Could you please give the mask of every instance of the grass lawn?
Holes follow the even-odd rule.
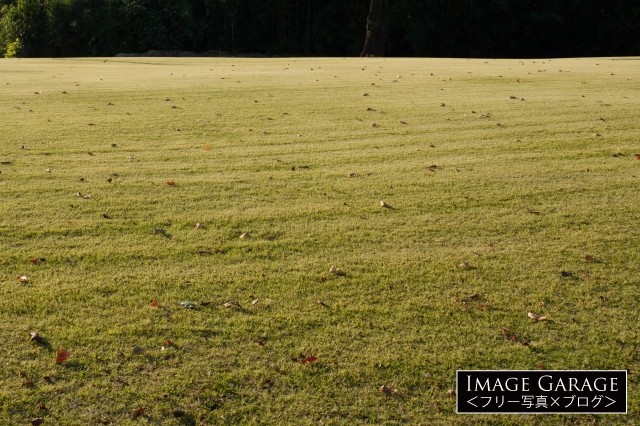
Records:
[[[405,424],[603,425],[640,423],[640,139],[640,61],[612,58],[558,60],[107,58],[109,59],[0,60],[0,355],[0,424],[21,425],[41,417],[45,425],[134,424],[175,425],[298,424],[302,425]],[[543,369],[627,369],[628,373],[628,415],[464,416],[455,414],[455,373],[457,369]],[[548,316],[546,321],[531,321],[527,312]]]

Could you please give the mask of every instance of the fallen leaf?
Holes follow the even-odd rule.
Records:
[[[66,361],[70,356],[69,352],[66,349],[62,348],[57,351],[55,362],[59,365]]]
[[[636,156],[637,160],[640,160],[640,154],[633,154]]]
[[[393,209],[393,207],[389,204],[382,200],[380,202],[380,207],[382,208]]]
[[[257,299],[252,300],[251,305],[254,306],[258,304],[259,303],[259,299],[255,298]]]
[[[187,301],[183,301],[179,303],[181,304],[180,305],[188,309],[192,309],[197,307],[197,303],[195,302]]]
[[[200,223],[196,223],[195,226],[196,229],[203,229],[204,227],[205,226]]]
[[[30,341],[38,343],[42,343],[44,342],[44,338],[41,337],[38,332],[33,331],[31,332],[30,333]]]
[[[464,270],[469,270],[473,269],[473,266],[468,262],[464,261],[459,264],[459,267]]]
[[[167,180],[169,181],[166,181],[166,184],[169,186],[174,186],[176,185],[175,181],[171,180]]]
[[[133,411],[132,416],[133,419],[136,419],[144,414],[146,410],[146,407],[144,407],[140,406]]]
[[[44,419],[42,418],[34,418],[30,419],[31,426],[39,426],[43,424],[44,423]]]
[[[440,167],[434,164],[429,166],[428,165],[427,170],[434,172]]]
[[[593,263],[601,263],[603,262],[594,256],[592,255],[585,255],[584,258],[585,261]]]
[[[22,283],[26,283],[30,281],[26,275],[19,275],[17,276],[16,277],[16,281]]]
[[[528,312],[528,317],[533,320],[536,321],[543,321],[547,319],[547,317],[545,316],[541,316],[533,312]]]
[[[238,308],[242,308],[240,304],[236,301],[234,300],[233,300],[223,303],[223,306],[227,308],[231,308],[234,307]]]
[[[169,347],[174,346],[174,344],[172,340],[170,339],[166,339],[165,341],[165,345]]]
[[[337,276],[344,276],[345,274],[345,272],[338,268],[332,265],[329,270],[330,273],[332,273]]]
[[[514,343],[519,343],[524,346],[529,346],[529,341],[526,339],[519,336],[518,336],[510,331],[511,330],[503,326],[502,331],[506,339]]]
[[[455,398],[456,394],[456,391],[454,389],[450,389],[447,391],[447,395],[451,398]]]
[[[163,228],[153,228],[153,234],[164,235],[166,235],[166,230]]]
[[[350,173],[349,173],[348,177],[352,178],[357,177],[358,177],[358,174],[354,172]]]
[[[392,387],[388,387],[387,385],[382,385],[379,389],[381,392],[387,396],[391,396],[395,395],[398,391],[397,389]]]
[[[30,387],[34,385],[34,381],[30,378],[29,379],[28,377],[23,380],[22,385],[24,387]]]
[[[150,304],[151,308],[157,308],[155,309],[159,308],[159,303],[157,299],[152,299],[154,300],[151,300]]]
[[[375,122],[371,124],[372,129],[373,128],[377,128],[378,126]]]
[[[248,239],[252,238],[250,234],[247,232],[243,233],[242,233],[239,238],[242,239]]]
[[[300,360],[300,363],[304,365],[313,363],[313,362],[317,361],[317,357],[310,355]]]
[[[407,122],[402,120],[401,119],[400,124],[406,125],[409,123]]]

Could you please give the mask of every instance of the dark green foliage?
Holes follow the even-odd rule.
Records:
[[[142,52],[153,49],[204,52],[214,50],[238,54],[333,56],[355,56],[361,51],[364,41],[370,0],[339,1],[281,0],[1,0],[0,5],[0,55],[9,55],[12,48],[20,56],[105,56],[123,52]],[[640,3],[636,0],[622,0],[611,2],[572,0],[534,0],[526,2],[499,0],[391,0],[387,55],[394,56],[504,57],[546,57],[636,55],[640,53]]]

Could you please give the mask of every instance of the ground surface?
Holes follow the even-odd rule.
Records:
[[[48,424],[634,424],[640,423],[640,321],[638,275],[640,268],[640,138],[640,61],[614,58],[562,60],[323,59],[247,59],[123,58],[119,59],[3,60],[0,64],[0,340],[0,424],[24,424],[41,417]],[[540,369],[629,369],[628,416],[459,416],[455,414],[455,369]],[[531,321],[527,312],[548,316],[546,321]]]

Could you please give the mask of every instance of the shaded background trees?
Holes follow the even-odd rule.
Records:
[[[202,53],[213,50],[234,54],[337,56],[354,56],[362,53],[371,0],[186,0],[0,0],[0,56],[109,56],[121,52],[143,52],[149,50],[184,50]],[[610,2],[591,0],[532,0],[525,2],[502,0],[384,0],[389,4],[387,41],[383,48],[388,56],[502,57],[539,57],[640,55],[640,0],[618,0]]]

